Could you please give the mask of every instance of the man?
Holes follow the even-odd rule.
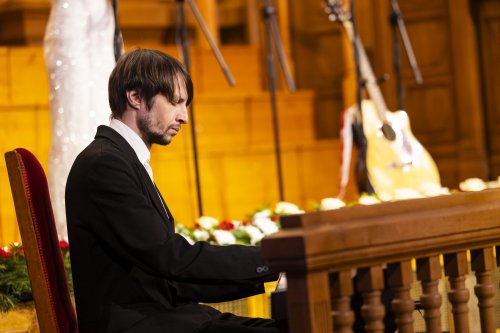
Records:
[[[151,144],[167,145],[188,121],[187,108],[193,97],[193,88],[189,75],[178,61],[159,51],[138,49],[122,55],[109,79],[109,98],[112,115],[111,126],[100,126],[94,140],[77,158],[69,174],[66,189],[66,207],[79,333],[127,332],[163,332],[167,333],[212,332],[277,332],[272,320],[247,318],[221,313],[210,307],[196,303],[227,301],[263,292],[263,282],[277,279],[277,275],[269,271],[257,248],[237,245],[224,247],[214,246],[201,242],[191,245],[181,236],[174,233],[174,219],[153,182],[151,169],[148,164]]]

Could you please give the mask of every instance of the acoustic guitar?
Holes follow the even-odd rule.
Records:
[[[366,166],[370,182],[376,194],[387,194],[392,198],[396,198],[396,191],[400,189],[412,189],[416,191],[421,191],[421,187],[428,182],[440,186],[440,179],[437,167],[431,156],[418,141],[413,134],[410,127],[409,118],[406,112],[402,111],[393,112],[388,109],[359,36],[355,36],[350,14],[345,10],[341,0],[327,0],[326,8],[330,21],[341,22],[348,37],[358,49],[361,75],[370,100],[362,100],[361,120],[363,125],[363,131],[367,141]]]

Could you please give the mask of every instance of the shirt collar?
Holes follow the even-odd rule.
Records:
[[[136,133],[129,127],[118,119],[113,118],[110,123],[109,127],[110,127],[116,131],[128,142],[135,152],[139,160],[143,165],[147,163],[149,164],[150,158],[150,152],[146,145],[137,133]]]

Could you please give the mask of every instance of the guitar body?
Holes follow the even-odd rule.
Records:
[[[403,111],[392,112],[385,110],[385,116],[396,134],[395,140],[389,140],[385,138],[381,130],[382,124],[374,103],[370,100],[364,100],[362,106],[362,114],[363,130],[367,140],[366,162],[369,179],[375,193],[382,196],[388,194],[391,198],[395,198],[397,189],[411,189],[419,191],[424,183],[440,184],[439,172],[433,159],[415,137],[411,130],[408,115]]]

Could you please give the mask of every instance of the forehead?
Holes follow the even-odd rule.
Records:
[[[184,79],[184,78],[179,75],[177,75],[177,77],[175,81],[175,95],[176,97],[187,98],[187,90],[186,83]]]

